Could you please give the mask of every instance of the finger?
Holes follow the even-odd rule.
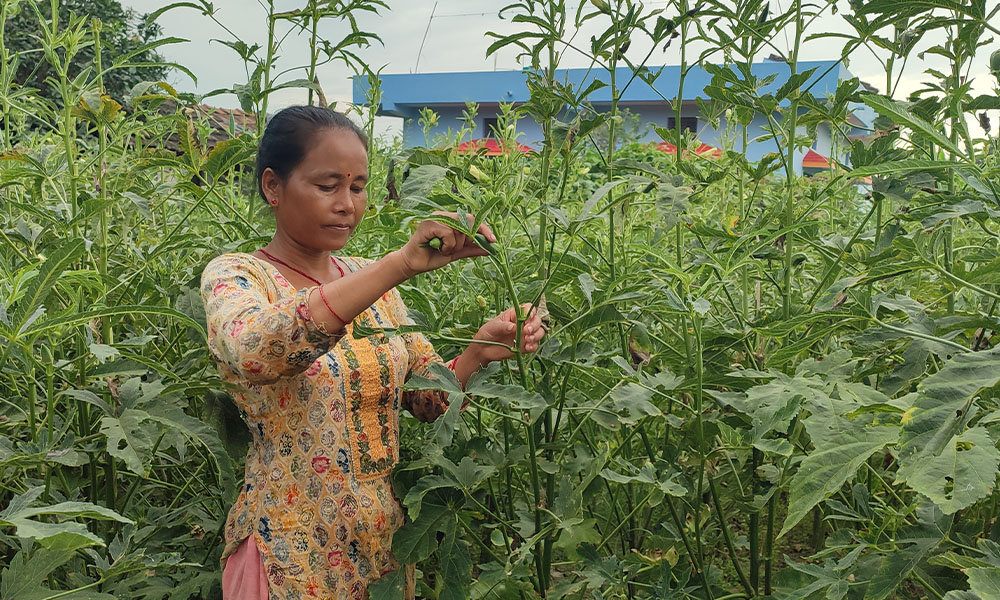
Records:
[[[475,244],[469,244],[467,243],[461,250],[456,252],[452,257],[455,259],[467,258],[472,257],[488,256],[490,254],[480,248]]]
[[[498,318],[508,321],[513,322],[516,316],[515,307],[511,307],[506,309],[498,315]]]
[[[455,252],[457,244],[455,230],[446,227],[445,230],[438,235],[442,240],[442,246],[440,250],[441,254],[448,256],[452,256]]]
[[[531,303],[523,303],[521,306],[521,313],[525,315],[525,320],[529,319],[533,316],[536,311],[530,307],[532,307]]]
[[[498,242],[495,235],[489,225],[484,222],[479,227],[477,231],[482,234],[492,243]]]

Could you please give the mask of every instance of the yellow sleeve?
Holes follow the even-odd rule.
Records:
[[[304,371],[318,358],[324,354],[346,334],[346,327],[330,335],[321,332],[312,318],[308,303],[308,295],[312,288],[300,290],[291,297],[272,302],[267,293],[270,277],[257,262],[249,257],[234,255],[223,255],[212,260],[202,273],[201,291],[206,313],[209,347],[214,358],[228,367],[239,377],[253,384],[269,384]]]
[[[423,333],[406,333],[401,336],[405,342],[408,355],[408,363],[407,378],[412,375],[433,379],[429,371],[431,363],[441,363],[453,369],[455,359],[445,363]],[[408,410],[418,419],[425,422],[433,422],[448,409],[448,393],[440,390],[408,390],[403,392],[402,407]],[[412,325],[413,321],[409,318],[406,307],[398,291],[394,289],[389,292],[387,299],[394,315],[395,322],[400,325]]]

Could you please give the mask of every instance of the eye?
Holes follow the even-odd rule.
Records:
[[[331,192],[335,190],[337,186],[333,185],[331,186],[329,185],[323,185],[321,184],[316,186],[322,191],[325,192]]]
[[[359,194],[365,191],[365,188],[360,186],[352,186],[351,191],[356,194]]]

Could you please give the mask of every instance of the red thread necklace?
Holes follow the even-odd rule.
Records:
[[[322,282],[282,260],[274,256],[263,249],[259,249],[258,251],[270,260],[288,268],[311,281],[317,285],[322,286]],[[344,270],[334,258],[331,254],[330,259],[338,269],[342,277],[345,276]]]

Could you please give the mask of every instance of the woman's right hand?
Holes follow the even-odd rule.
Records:
[[[427,220],[420,223],[415,232],[399,252],[406,270],[411,276],[439,268],[459,259],[478,256],[487,256],[488,252],[479,247],[473,239],[443,223],[432,220]],[[477,231],[492,243],[496,243],[496,238],[489,226],[482,222]],[[435,237],[440,238],[442,242],[439,249],[429,247],[425,244]],[[458,213],[435,212],[432,214],[458,219]],[[469,222],[474,222],[473,216],[468,214]]]

